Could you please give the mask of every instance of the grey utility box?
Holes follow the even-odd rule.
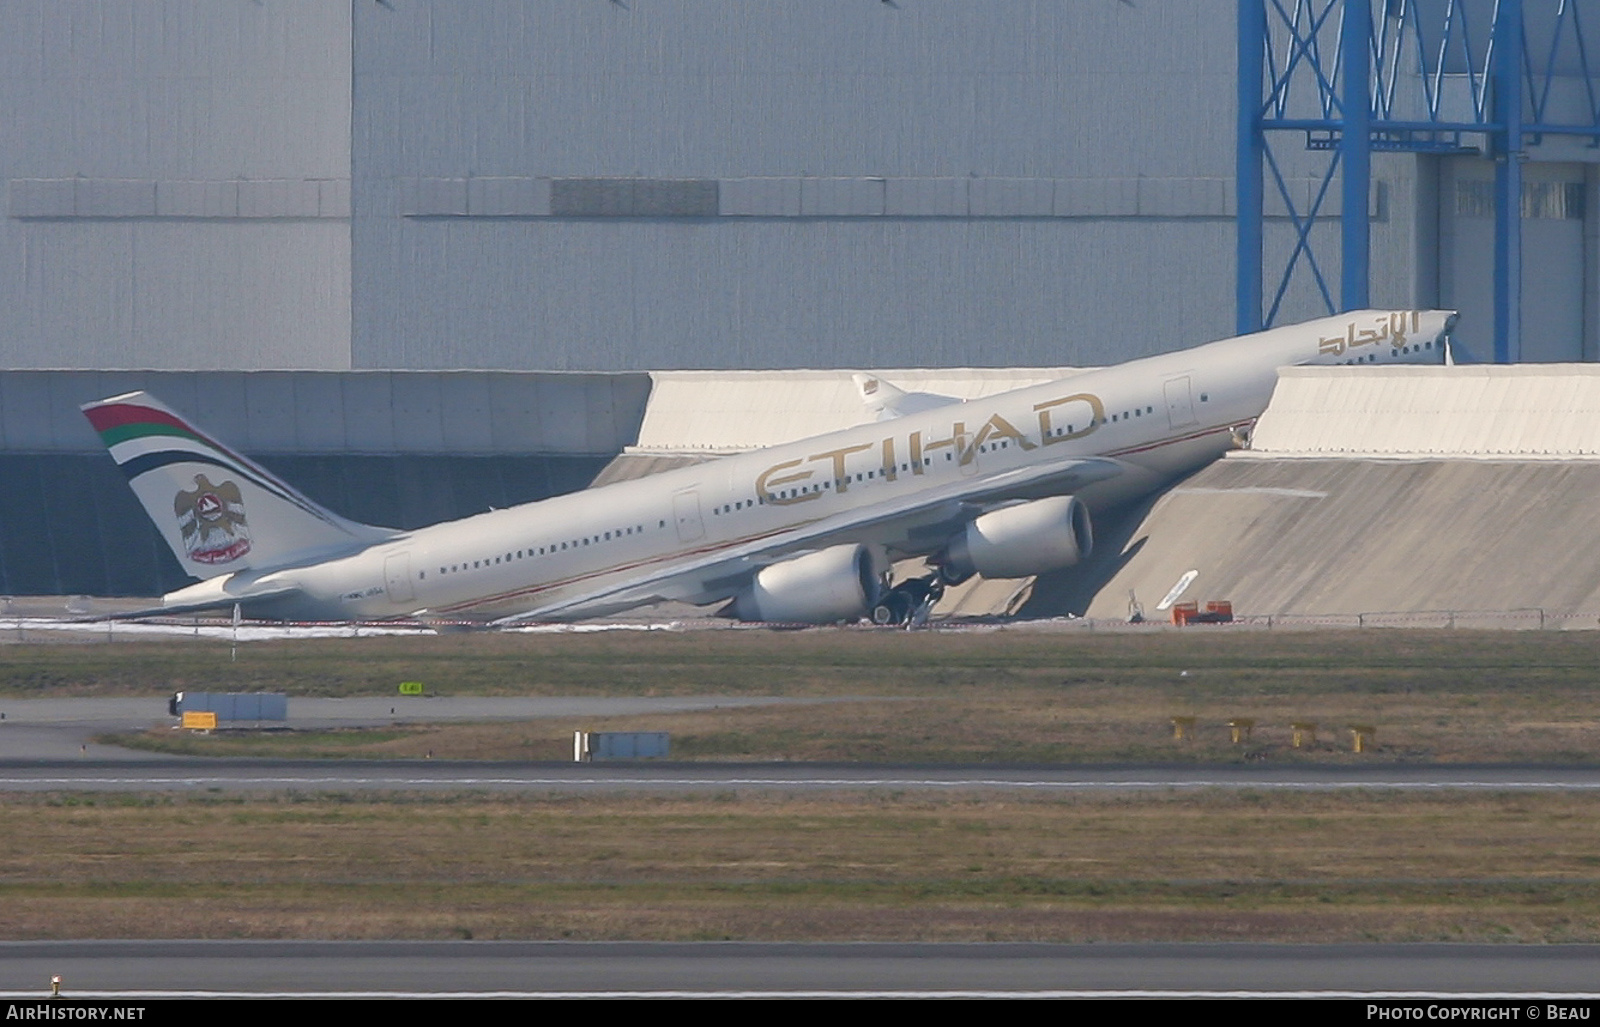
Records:
[[[665,758],[669,753],[669,732],[587,732],[577,731],[574,737],[574,761],[579,762],[598,760],[615,760]]]
[[[285,722],[287,718],[287,695],[282,693],[219,693],[188,691],[175,692],[169,703],[169,713],[178,718],[186,712],[215,712],[219,726],[233,722]]]

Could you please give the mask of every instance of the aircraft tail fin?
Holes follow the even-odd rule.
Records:
[[[81,408],[185,571],[202,580],[245,569],[267,569],[293,563],[305,557],[357,549],[393,536],[393,530],[350,522],[315,503],[265,469],[233,451],[146,392],[134,392],[87,404]]]

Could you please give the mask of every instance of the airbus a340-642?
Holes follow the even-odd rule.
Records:
[[[972,576],[1014,578],[1070,567],[1091,552],[1093,514],[1152,490],[1222,455],[1266,408],[1282,365],[1444,363],[1453,312],[1363,310],[1146,358],[968,402],[944,401],[863,378],[862,392],[881,419],[841,431],[407,532],[355,523],[322,507],[143,391],[89,403],[83,409],[184,569],[201,581],[166,595],[158,612],[240,609],[250,617],[297,620],[359,620],[412,617],[503,622],[581,620],[668,600],[723,605],[726,612],[746,620],[822,623],[862,618],[897,624],[925,613],[944,587]],[[891,581],[892,562],[923,559],[920,573]]]

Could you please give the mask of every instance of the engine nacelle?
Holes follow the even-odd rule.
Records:
[[[866,545],[848,543],[768,566],[757,574],[752,584],[737,596],[733,608],[735,615],[742,621],[791,622],[820,624],[860,618],[878,601],[881,586],[874,554]]]
[[[1092,528],[1088,511],[1075,496],[1045,498],[978,516],[949,546],[944,557],[947,579],[955,581],[977,573],[987,578],[1020,578],[1075,565],[1090,554],[1093,545]]]

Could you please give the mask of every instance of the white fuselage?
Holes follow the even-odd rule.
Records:
[[[1093,511],[1135,498],[1222,455],[1267,407],[1281,365],[1443,363],[1446,311],[1361,311],[1084,372],[1056,381],[619,483],[416,530],[344,558],[271,572],[302,591],[281,615],[321,619],[387,618],[426,611],[437,617],[492,618],[534,609],[760,540],[837,513],[906,496],[963,478],[978,479],[1040,461],[1073,457],[1110,459],[1124,472],[1080,490],[1078,497]],[[896,557],[930,554],[948,539],[912,538],[898,521],[895,528],[862,535]],[[727,597],[713,594],[692,597],[704,603]]]

